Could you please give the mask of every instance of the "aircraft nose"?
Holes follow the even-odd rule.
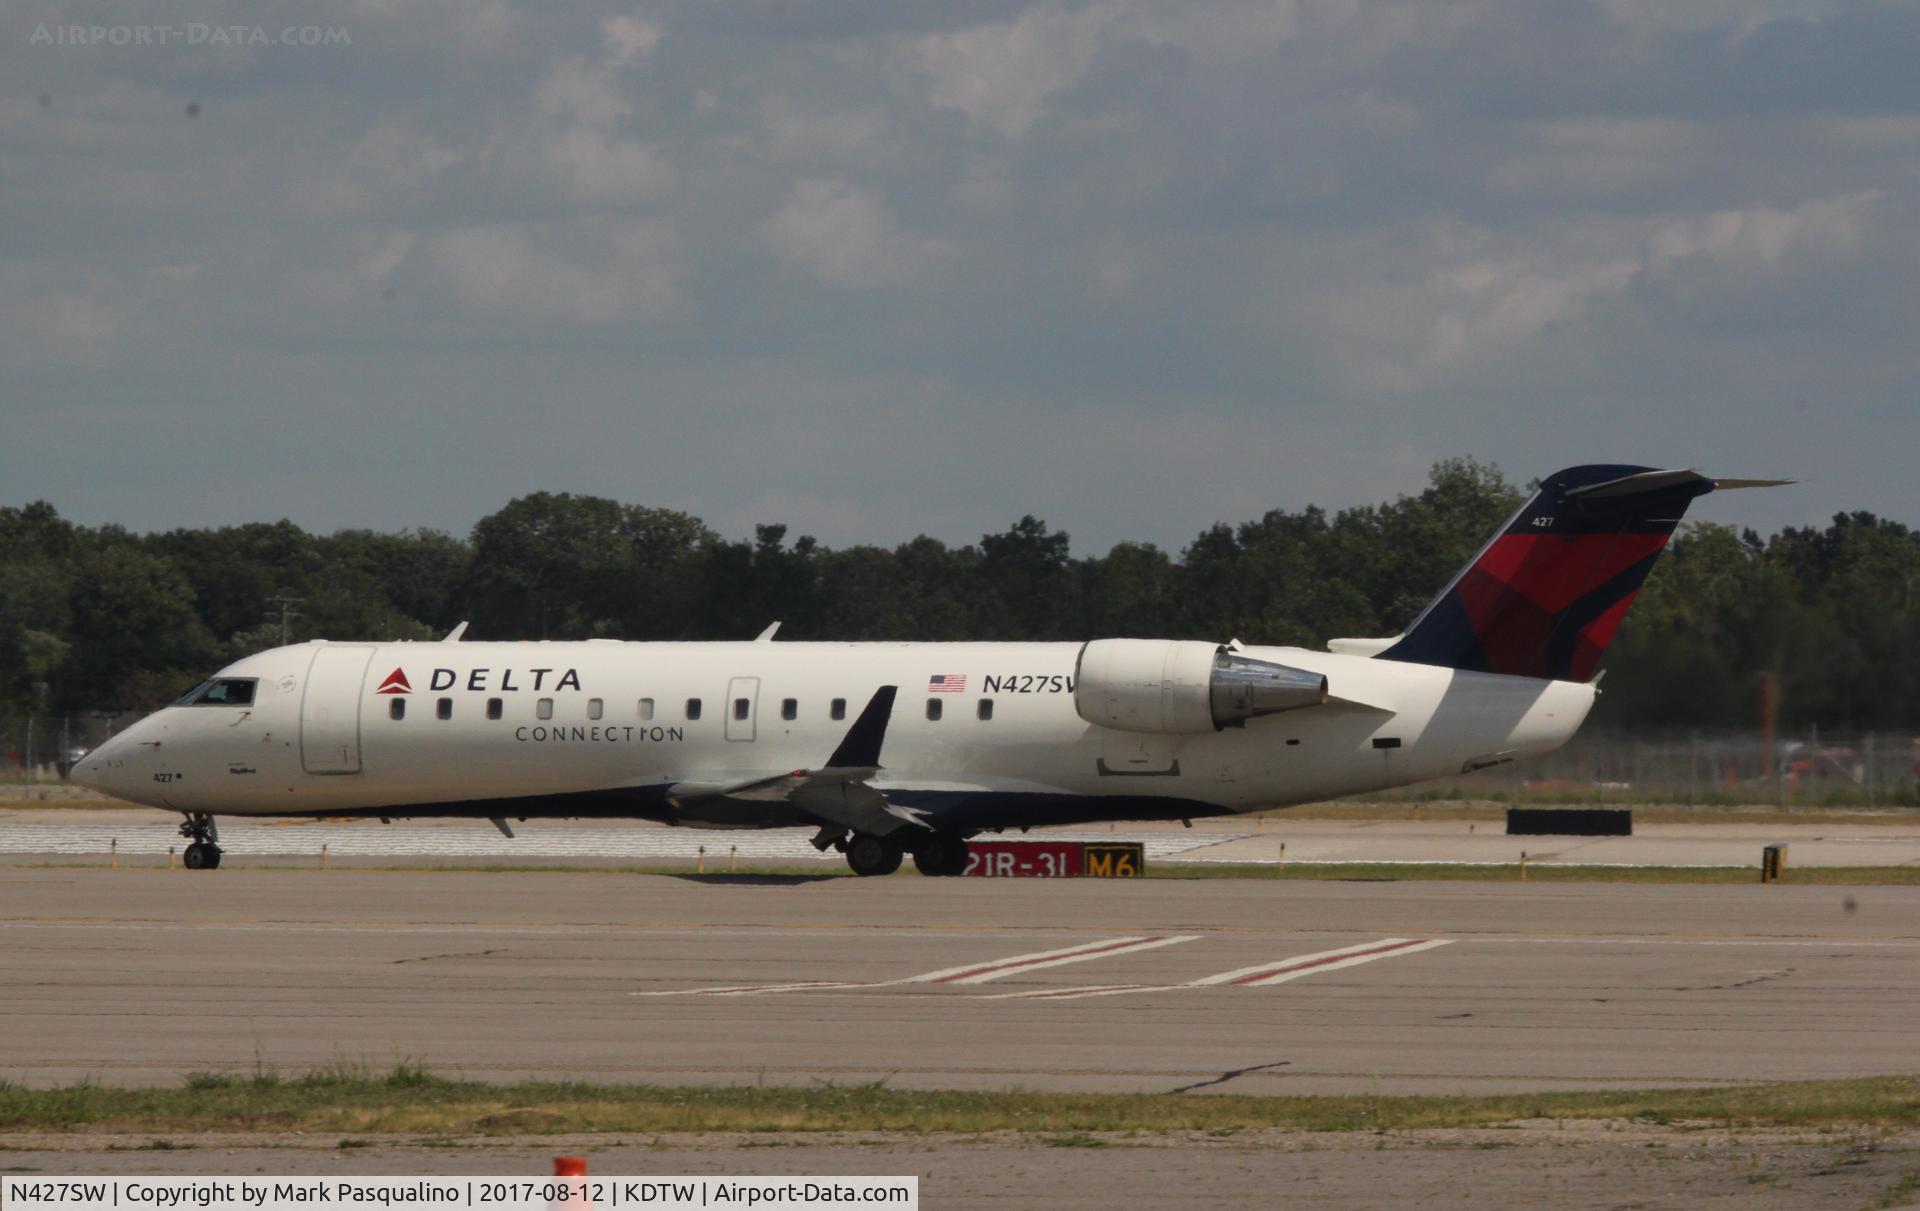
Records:
[[[84,787],[109,796],[137,801],[134,778],[140,746],[130,740],[125,732],[109,739],[86,754],[70,771],[70,780]]]

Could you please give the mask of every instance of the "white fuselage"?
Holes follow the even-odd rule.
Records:
[[[218,676],[256,680],[250,704],[173,706],[145,718],[81,760],[74,777],[126,799],[186,813],[283,816],[355,814],[634,815],[693,825],[764,827],[805,823],[797,818],[683,814],[668,794],[677,784],[715,784],[822,765],[880,685],[899,687],[872,787],[961,828],[1240,812],[1390,787],[1552,750],[1573,735],[1594,702],[1590,684],[1482,674],[1294,648],[1245,648],[1245,655],[1326,675],[1333,701],[1213,731],[1176,735],[1124,732],[1084,722],[1073,704],[1078,643],[640,643],[636,642],[300,644],[241,659]]]

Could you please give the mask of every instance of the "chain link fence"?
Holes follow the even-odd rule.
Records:
[[[1584,733],[1554,753],[1416,787],[1416,798],[1482,798],[1515,802],[1595,805],[1647,803],[1713,806],[1758,805],[1896,807],[1920,807],[1920,735],[1876,732],[1828,734],[1813,728],[1802,734],[1781,735],[1771,741],[1757,732],[1668,734]]]
[[[23,783],[46,783],[62,781],[76,759],[138,716],[106,712],[87,712],[72,714],[26,714],[0,710],[0,781]]]

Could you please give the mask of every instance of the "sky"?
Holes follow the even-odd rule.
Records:
[[[1693,516],[1771,530],[1861,508],[1920,526],[1920,4],[1779,0],[1201,0],[534,3],[515,0],[13,0],[0,15],[0,505],[47,498],[71,519],[148,530],[289,518],[312,529],[433,527],[455,532],[531,490],[572,491],[691,512],[736,538],[774,521],[833,545],[976,539],[1032,512],[1091,553],[1130,539],[1178,550],[1203,528],[1281,508],[1364,505],[1421,489],[1434,460],[1472,455],[1522,481],[1577,462],[1627,462],[1805,481],[1796,487],[1708,498]]]

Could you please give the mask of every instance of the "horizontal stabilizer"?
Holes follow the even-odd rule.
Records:
[[[1790,479],[1715,478],[1714,483],[1715,490],[1732,490],[1793,485],[1801,481]]]
[[[1362,657],[1372,657],[1392,646],[1399,641],[1400,635],[1381,638],[1337,638],[1327,641],[1327,649],[1332,653]]]

